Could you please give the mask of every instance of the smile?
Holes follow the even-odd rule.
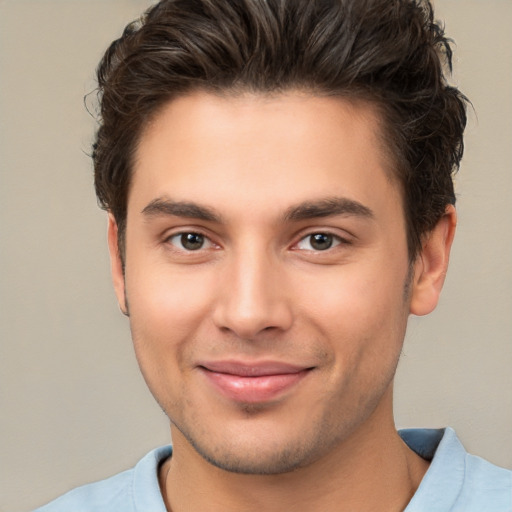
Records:
[[[277,399],[283,393],[299,383],[309,372],[313,368],[302,367],[276,362],[266,362],[258,364],[247,364],[230,361],[203,363],[199,368],[211,384],[226,397],[237,402],[254,404],[266,402]]]

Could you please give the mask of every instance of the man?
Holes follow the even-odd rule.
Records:
[[[133,470],[71,492],[40,510],[237,511],[282,510],[321,511],[512,510],[511,473],[466,454],[453,431],[395,430],[392,411],[392,386],[409,314],[424,315],[435,309],[443,283],[456,224],[452,175],[461,161],[466,99],[446,82],[443,69],[451,66],[451,50],[426,1],[173,0],[160,2],[110,46],[98,70],[102,119],[93,154],[98,200],[109,213],[109,239],[114,285],[121,310],[129,317],[136,355],[147,384],[170,421],[173,445],[149,453]]]

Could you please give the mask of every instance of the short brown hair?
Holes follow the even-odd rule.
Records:
[[[316,94],[363,99],[376,105],[383,118],[382,139],[393,156],[395,172],[403,191],[409,253],[412,260],[421,247],[422,235],[430,231],[444,213],[446,206],[455,202],[452,175],[458,168],[463,151],[463,133],[466,122],[466,98],[446,81],[445,71],[451,72],[451,47],[442,27],[434,21],[430,1],[412,0],[162,0],[147,11],[141,19],[128,25],[121,37],[110,45],[98,68],[101,119],[93,149],[96,191],[100,205],[113,214],[119,227],[121,255],[123,253],[128,193],[134,156],[141,133],[148,121],[167,102],[178,95],[199,89],[214,92],[281,92],[292,89],[304,89]]]

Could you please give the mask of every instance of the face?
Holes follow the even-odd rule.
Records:
[[[354,105],[338,98],[322,98],[292,92],[274,97],[247,95],[225,98],[198,92],[172,101],[159,113],[143,134],[138,149],[128,203],[124,280],[115,256],[115,225],[111,220],[110,237],[114,262],[114,278],[119,301],[128,308],[136,356],[150,389],[171,420],[174,439],[195,449],[203,458],[226,470],[249,473],[279,473],[310,464],[336,449],[368,422],[391,417],[391,384],[402,345],[410,306],[408,254],[401,197],[378,141],[379,120],[368,105]]]

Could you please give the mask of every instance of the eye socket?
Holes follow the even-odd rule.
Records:
[[[185,232],[183,233],[178,233],[168,238],[168,242],[172,245],[176,247],[181,250],[190,251],[198,251],[198,250],[210,247],[214,244],[206,237],[200,233],[192,232]]]
[[[338,237],[329,233],[317,232],[319,233],[313,233],[308,235],[299,241],[297,248],[302,250],[317,251],[325,251],[340,244],[343,241]]]

